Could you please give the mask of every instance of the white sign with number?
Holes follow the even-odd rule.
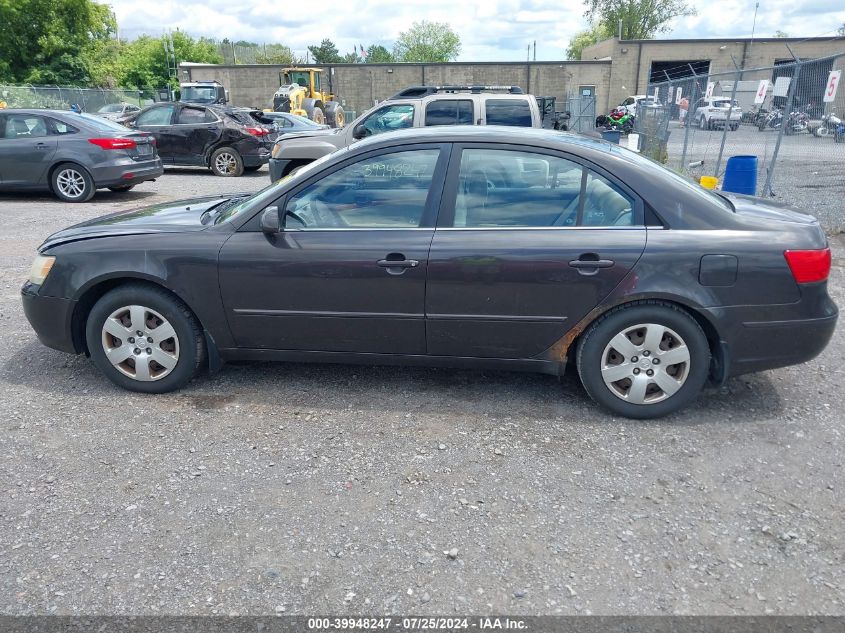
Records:
[[[709,82],[708,81],[704,99],[709,99],[713,96],[713,92],[715,87],[715,83],[713,82]]]
[[[675,101],[675,105],[680,105],[682,98],[682,87],[678,86],[676,90]]]
[[[763,104],[765,100],[768,91],[769,81],[764,79],[760,81],[755,97],[754,102],[756,104]]]
[[[835,70],[830,72],[824,93],[823,102],[829,103],[834,101],[836,96],[837,91],[842,72],[841,70]]]
[[[789,87],[791,82],[791,78],[789,77],[782,76],[776,78],[774,85],[773,96],[778,97],[784,97],[788,96]]]

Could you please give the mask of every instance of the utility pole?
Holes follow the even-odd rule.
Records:
[[[759,1],[755,3],[755,8],[752,26],[751,39],[750,37],[749,52],[753,48],[753,44],[756,26],[756,21],[757,13],[759,6]]]
[[[536,40],[534,40],[533,45],[533,61],[537,62],[536,61]]]
[[[527,54],[526,61],[529,62],[530,62],[531,50],[531,46],[529,43],[527,46]]]

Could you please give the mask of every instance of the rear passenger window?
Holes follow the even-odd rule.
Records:
[[[425,118],[425,126],[431,126],[454,125],[473,125],[473,102],[470,100],[439,100],[430,102],[426,107]]]
[[[207,122],[207,113],[205,109],[200,108],[184,107],[179,114],[178,123],[181,124],[195,124]]]
[[[491,99],[486,101],[486,121],[487,125],[498,125],[511,126],[532,127],[531,111],[527,100],[517,99]]]
[[[634,223],[633,212],[635,201],[617,186],[601,176],[573,161],[555,156],[530,152],[486,149],[465,149],[462,153],[459,176],[459,185],[455,203],[454,228],[495,228],[524,227],[528,228],[590,226],[595,227],[630,226]]]

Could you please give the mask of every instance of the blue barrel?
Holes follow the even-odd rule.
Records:
[[[621,133],[619,130],[606,130],[601,132],[601,135],[604,140],[617,144],[619,144]]]
[[[755,197],[757,189],[757,164],[758,160],[757,156],[747,155],[733,156],[728,159],[722,187],[722,191],[750,195]]]

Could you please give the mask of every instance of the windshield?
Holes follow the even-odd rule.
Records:
[[[724,100],[722,100],[714,101],[714,107],[726,108],[730,105],[731,101],[728,99]],[[733,105],[736,106],[738,105],[737,101],[733,101]]]
[[[295,174],[289,174],[278,181],[273,183],[237,204],[226,209],[214,218],[215,225],[230,221],[242,214],[256,211],[269,204],[279,195],[281,188],[294,179],[304,178],[318,170],[319,166],[330,159],[348,151],[348,149],[344,149],[324,156],[298,169]]]
[[[216,87],[210,87],[186,86],[181,88],[181,100],[196,103],[213,103],[217,101],[218,97]]]
[[[102,107],[97,112],[104,113],[119,113],[123,111],[124,105],[117,103],[113,104],[109,104]]]
[[[116,133],[114,132],[126,133],[130,132],[127,128],[120,124],[88,113],[80,113],[76,115],[85,121],[90,126],[102,131]]]

